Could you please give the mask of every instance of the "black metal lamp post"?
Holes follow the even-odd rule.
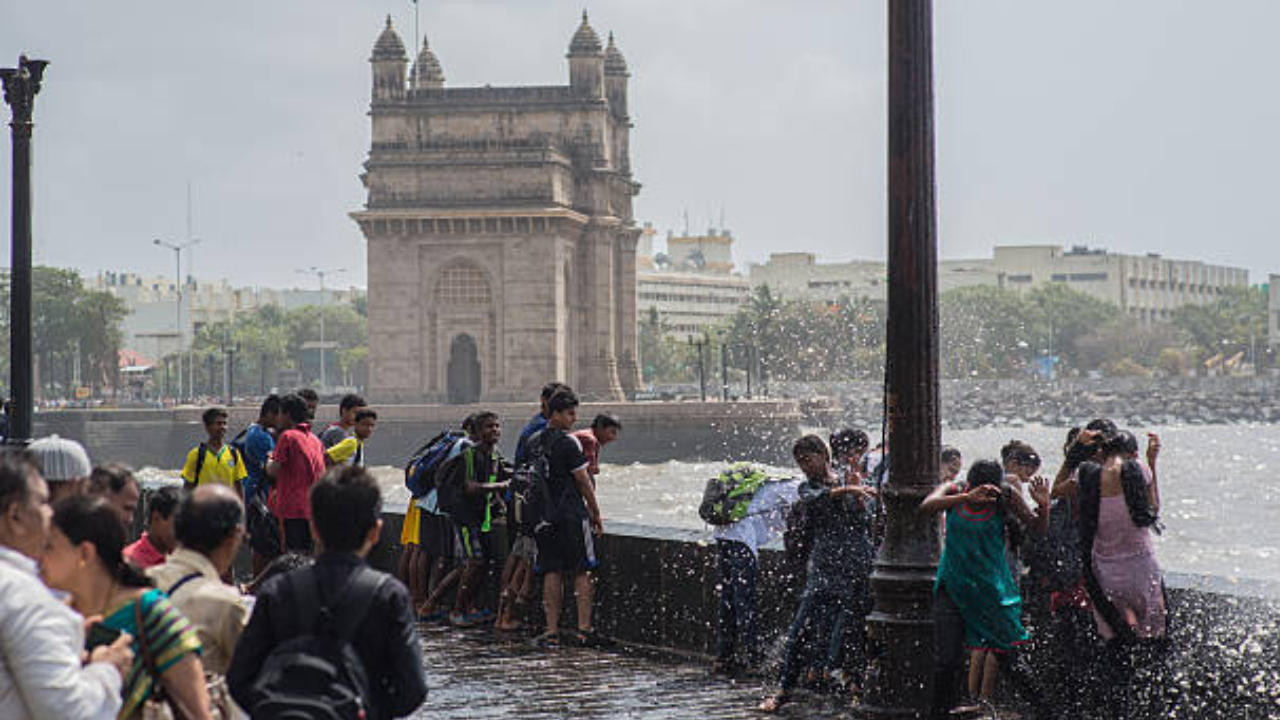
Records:
[[[871,580],[876,608],[868,619],[868,632],[877,651],[868,670],[867,693],[860,711],[865,718],[921,718],[927,715],[931,684],[932,626],[931,620],[932,588],[939,548],[937,520],[919,513],[918,506],[939,479],[938,319],[936,289],[936,227],[932,82],[932,0],[889,0],[888,85],[888,307],[886,373],[889,434],[889,481],[881,491],[886,510],[886,531]]]
[[[40,89],[47,61],[29,59],[23,54],[16,68],[0,68],[0,79],[3,83],[5,101],[12,110],[12,218],[10,312],[10,359],[12,407],[7,443],[24,445],[32,439],[34,396],[32,350],[32,283],[31,140],[33,129],[32,117],[35,97]]]

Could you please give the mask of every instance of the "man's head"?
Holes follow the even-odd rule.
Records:
[[[1041,460],[1034,448],[1027,443],[1013,439],[1001,449],[1001,459],[1006,472],[1016,475],[1024,480],[1034,475],[1040,468]]]
[[[592,422],[591,428],[594,436],[602,447],[616,440],[622,429],[622,425],[620,419],[615,415],[607,413],[603,413],[595,416]]]
[[[487,448],[491,448],[496,445],[501,436],[501,422],[499,416],[491,411],[481,411],[472,416],[472,422],[475,432],[477,445]]]
[[[86,481],[92,470],[92,464],[83,446],[76,441],[53,435],[33,441],[27,449],[48,486],[51,502],[78,491],[82,483]]]
[[[152,545],[162,553],[167,554],[173,551],[177,544],[175,527],[176,515],[186,496],[185,491],[179,486],[165,486],[149,494],[147,501],[147,533]]]
[[[265,429],[271,430],[277,428],[280,416],[282,413],[282,400],[280,396],[275,394],[271,394],[266,397],[261,406],[259,415],[258,424]]]
[[[866,432],[860,429],[850,428],[843,428],[832,433],[830,437],[830,449],[837,460],[847,460],[861,458],[866,452],[869,446],[870,440]]]
[[[179,509],[175,523],[176,538],[182,547],[205,556],[210,559],[221,574],[225,574],[231,565],[242,539],[244,510],[240,498],[231,488],[220,484],[210,484],[197,487]]]
[[[297,425],[308,422],[311,416],[306,400],[296,393],[284,396],[281,400],[281,413],[279,417],[278,429],[282,431],[293,428]]]
[[[825,480],[830,474],[830,453],[824,441],[816,435],[811,434],[802,437],[795,442],[792,449],[794,461],[809,480]]]
[[[378,417],[375,411],[366,407],[363,407],[356,411],[353,417],[354,426],[354,434],[362,441],[368,440],[373,434],[377,424]]]
[[[548,416],[548,425],[555,428],[566,431],[571,430],[576,422],[579,402],[573,391],[567,388],[563,388],[552,396],[547,402]]]
[[[47,486],[28,454],[23,452],[7,451],[0,454],[0,546],[5,546],[35,560],[39,559],[47,541],[52,513]]]
[[[960,475],[963,465],[963,460],[961,452],[957,448],[950,446],[946,446],[942,449],[940,457],[943,475],[948,480],[953,480]]]
[[[97,466],[91,472],[88,487],[89,493],[102,496],[118,513],[125,528],[132,528],[136,511],[140,498],[140,489],[131,469],[125,465],[113,462]]]
[[[542,416],[550,418],[550,411],[548,405],[551,398],[558,392],[562,390],[569,390],[568,386],[557,381],[553,381],[543,386],[540,397]]]
[[[218,407],[211,407],[204,411],[202,415],[202,421],[210,442],[210,444],[217,445],[221,444],[225,438],[228,425],[228,414],[225,409]]]
[[[294,393],[304,401],[308,412],[307,421],[314,419],[317,408],[319,404],[319,397],[316,391],[310,388],[301,388]]]
[[[340,422],[343,426],[350,427],[356,422],[355,414],[361,409],[368,406],[364,398],[357,394],[345,394],[341,399],[339,407],[340,413]]]
[[[323,552],[366,554],[378,540],[382,524],[381,515],[382,502],[379,488],[372,475],[365,468],[352,466],[337,466],[332,469],[313,486],[310,492],[312,530],[320,540]]]

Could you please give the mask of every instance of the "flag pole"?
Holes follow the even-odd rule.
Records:
[[[421,50],[420,44],[421,42],[421,35],[419,29],[419,5],[418,0],[411,0],[414,6],[415,20],[415,31],[414,29],[415,47],[413,61],[415,62]]]

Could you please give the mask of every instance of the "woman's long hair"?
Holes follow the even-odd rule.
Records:
[[[152,581],[123,557],[123,549],[126,543],[126,533],[117,511],[100,496],[72,495],[55,503],[52,522],[74,545],[89,541],[95,548],[99,559],[109,574],[122,586],[136,588],[153,586]]]

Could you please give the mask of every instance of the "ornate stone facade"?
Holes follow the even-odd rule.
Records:
[[[584,399],[619,400],[638,390],[635,249],[640,230],[633,221],[632,198],[639,190],[630,170],[626,63],[612,39],[605,49],[584,15],[567,52],[570,82],[562,86],[446,88],[442,66],[425,42],[411,72],[404,46],[389,20],[373,49],[372,144],[362,179],[369,193],[365,209],[351,214],[367,238],[370,371],[367,395],[379,402],[457,402],[531,400],[550,379],[568,382]]]

